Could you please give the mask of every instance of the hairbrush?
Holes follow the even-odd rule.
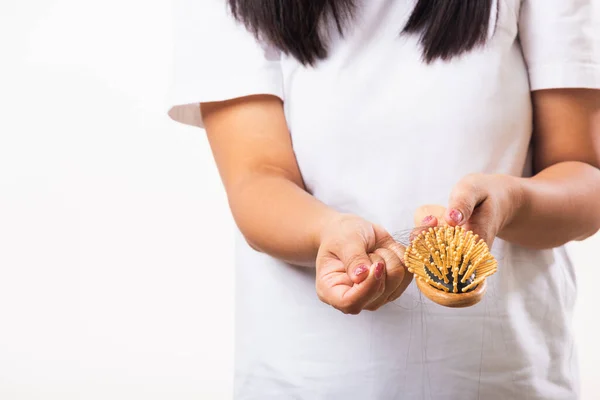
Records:
[[[410,272],[414,274],[418,288],[429,299],[441,305],[454,308],[467,307],[477,304],[482,298],[486,290],[486,278],[493,274],[497,271],[497,262],[490,252],[486,243],[471,231],[467,231],[461,227],[440,226],[432,228],[420,233],[414,238],[406,249],[404,257],[405,264]]]

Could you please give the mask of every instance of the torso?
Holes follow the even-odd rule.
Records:
[[[497,240],[493,250],[499,261],[499,272],[489,279],[490,287],[485,299],[475,307],[459,310],[442,308],[424,298],[413,283],[397,302],[376,312],[347,317],[319,301],[314,290],[314,270],[291,266],[251,249],[239,237],[236,291],[236,396],[240,399],[487,399],[568,399],[577,397],[576,362],[568,322],[573,309],[575,284],[572,267],[563,249],[542,252],[526,250]],[[299,167],[309,191],[320,200],[341,211],[357,214],[395,233],[411,227],[414,210],[422,204],[446,204],[451,188],[464,175],[475,172],[525,175],[529,173],[528,152],[531,134],[531,103],[526,68],[518,41],[517,17],[521,0],[500,0],[500,14],[487,46],[448,63],[422,64],[417,39],[398,35],[415,1],[364,0],[354,28],[343,38],[334,38],[330,57],[315,68],[305,68],[292,59],[282,59],[286,114]]]

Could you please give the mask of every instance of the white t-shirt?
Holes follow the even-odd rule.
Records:
[[[414,6],[415,0],[359,0],[360,12],[343,39],[333,36],[329,58],[310,69],[260,42],[230,18],[223,0],[180,0],[175,10],[176,49],[173,120],[202,127],[198,103],[258,94],[271,94],[282,98],[297,160],[309,192],[336,210],[357,214],[395,233],[412,227],[414,209],[423,204],[446,204],[452,187],[464,176],[474,172],[525,175],[530,174],[529,147],[532,128],[530,90],[575,87],[600,88],[600,0],[500,0],[498,17],[487,46],[449,62],[421,63],[421,49],[415,37],[398,35]],[[295,267],[251,249],[239,234],[237,244],[236,293],[235,398],[240,400],[457,399],[576,399],[578,394],[577,362],[570,322],[576,295],[575,272],[563,248],[547,251],[532,251],[498,240],[493,248],[500,265],[482,302],[468,309],[447,309],[428,301],[413,283],[399,300],[376,311],[349,317],[320,302],[315,292],[314,269]]]

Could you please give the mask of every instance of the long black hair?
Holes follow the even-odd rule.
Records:
[[[356,0],[227,0],[233,15],[255,35],[271,43],[285,53],[292,56],[305,65],[314,64],[317,60],[326,58],[328,50],[327,36],[322,24],[332,21],[336,24],[338,30],[342,35],[345,25],[351,20],[356,9]],[[418,0],[416,5],[407,23],[400,31],[407,34],[419,34],[422,47],[424,61],[431,62],[437,59],[447,60],[485,43],[490,25],[494,0]]]

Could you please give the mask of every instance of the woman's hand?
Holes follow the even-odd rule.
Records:
[[[347,314],[357,314],[364,310],[374,311],[388,302],[396,300],[404,291],[412,280],[412,275],[407,270],[402,262],[404,247],[395,241],[383,228],[351,215],[342,215],[329,222],[322,233],[320,246],[316,262],[316,288],[318,296],[322,301]]]
[[[476,233],[491,247],[495,238],[502,235],[503,229],[509,224],[520,209],[523,203],[523,196],[518,178],[505,175],[472,174],[465,177],[453,188],[447,209],[441,206],[421,206],[415,214],[415,225],[420,226],[434,226],[438,225],[461,226]]]

